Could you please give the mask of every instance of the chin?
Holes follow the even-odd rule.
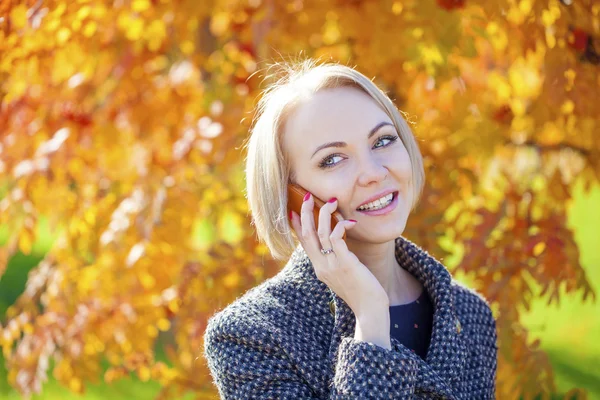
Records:
[[[363,225],[364,230],[361,230],[357,224],[354,228],[347,233],[347,237],[363,242],[378,243],[385,243],[400,237],[405,231],[407,219],[403,217],[401,220],[391,221],[383,226],[380,223],[379,226],[367,227]]]

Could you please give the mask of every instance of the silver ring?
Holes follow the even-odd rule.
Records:
[[[328,254],[333,252],[333,249],[331,248],[327,249],[321,249],[321,253],[324,255]]]

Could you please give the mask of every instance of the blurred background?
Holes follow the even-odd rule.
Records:
[[[600,136],[600,3],[592,0],[75,0],[0,0],[0,347],[0,399],[218,399],[203,357],[203,334],[208,317],[282,268],[257,241],[244,195],[244,145],[261,89],[273,80],[267,67],[274,62],[293,62],[310,57],[355,66],[387,92],[411,124],[424,157],[427,183],[420,205],[411,216],[404,235],[441,260],[458,279],[486,296],[497,319],[500,346],[497,382],[498,399],[600,399],[600,307],[596,299],[600,282]]]

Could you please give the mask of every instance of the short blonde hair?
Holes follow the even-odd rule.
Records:
[[[259,241],[264,242],[269,249],[273,258],[277,260],[286,260],[295,251],[297,239],[288,219],[287,200],[287,184],[294,181],[294,177],[290,175],[290,162],[282,146],[282,131],[286,118],[302,100],[321,90],[342,87],[354,87],[369,95],[391,118],[411,160],[414,189],[414,193],[411,211],[415,208],[422,193],[424,182],[423,160],[415,138],[409,126],[389,97],[368,78],[353,68],[336,63],[320,63],[311,59],[298,62],[276,63],[275,67],[279,68],[283,75],[265,89],[256,109],[254,123],[247,143],[246,172],[246,189],[250,210]]]

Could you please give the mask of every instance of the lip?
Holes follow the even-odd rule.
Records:
[[[397,207],[398,203],[398,198],[399,196],[397,192],[392,192],[395,193],[395,194],[390,204],[382,209],[371,211],[362,211],[358,210],[360,213],[371,216],[376,216],[383,215],[387,214],[391,212]]]
[[[364,202],[362,203],[358,206],[355,208],[357,209],[362,206],[369,203],[370,202],[377,200],[391,193],[397,192],[398,191],[394,190],[389,189],[371,197]]]

